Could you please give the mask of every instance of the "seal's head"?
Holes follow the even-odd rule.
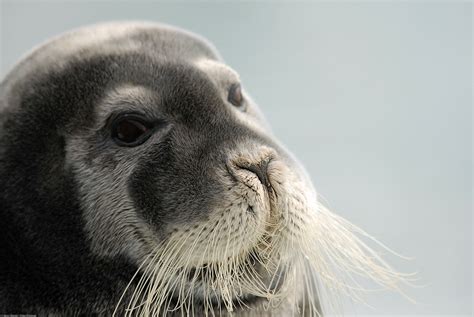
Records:
[[[302,167],[272,135],[255,104],[245,91],[237,73],[223,62],[214,48],[202,38],[180,30],[162,25],[121,23],[96,26],[79,30],[60,37],[35,50],[10,73],[1,85],[1,202],[8,233],[1,237],[11,263],[1,264],[14,273],[7,284],[19,292],[36,281],[41,295],[32,290],[6,296],[4,307],[29,307],[50,312],[113,312],[134,314],[215,314],[227,312],[261,315],[265,311],[270,313],[315,315],[322,311],[319,303],[331,303],[333,290],[353,293],[347,278],[353,274],[366,276],[386,286],[396,287],[400,276],[393,272],[353,234],[360,230],[331,213],[318,203],[316,194]],[[37,268],[26,277],[18,278],[33,267]]]

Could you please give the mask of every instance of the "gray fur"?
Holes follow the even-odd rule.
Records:
[[[168,26],[146,23],[116,23],[84,28],[58,37],[36,49],[22,60],[4,79],[0,87],[0,168],[1,258],[8,259],[0,264],[0,313],[61,314],[111,314],[132,275],[155,246],[167,240],[199,229],[208,233],[215,229],[232,235],[231,244],[216,245],[225,252],[241,251],[252,242],[253,233],[249,228],[245,234],[245,223],[268,216],[268,194],[251,174],[233,175],[227,168],[229,163],[253,164],[272,159],[269,176],[274,181],[284,177],[278,164],[290,167],[291,175],[306,180],[303,170],[272,136],[257,106],[245,92],[246,111],[242,111],[226,101],[229,86],[239,81],[237,73],[224,64],[214,47],[199,36]],[[151,119],[161,120],[164,124],[143,144],[136,147],[120,147],[111,139],[107,121],[111,113],[137,110]],[[236,315],[261,315],[263,311],[241,308]],[[289,308],[283,306],[272,312],[287,316]],[[204,238],[193,250],[197,252],[208,244]]]

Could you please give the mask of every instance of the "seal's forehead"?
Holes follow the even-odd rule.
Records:
[[[45,48],[50,47],[51,51],[64,54],[71,53],[82,53],[86,51],[94,51],[105,54],[112,52],[131,51],[146,52],[152,55],[162,55],[168,58],[176,57],[199,56],[215,59],[220,59],[219,54],[212,44],[202,37],[196,34],[174,27],[163,24],[139,22],[140,23],[126,22],[120,23],[106,23],[82,28],[65,34],[52,41]]]
[[[157,23],[131,22],[118,22],[101,24],[85,27],[63,34],[35,48],[21,60],[5,79],[5,82],[13,82],[40,70],[48,72],[65,68],[72,61],[80,60],[85,61],[98,56],[116,55],[114,56],[133,54],[145,55],[154,59],[171,60],[192,60],[202,58],[217,60],[221,60],[219,53],[212,44],[199,35],[174,27]]]

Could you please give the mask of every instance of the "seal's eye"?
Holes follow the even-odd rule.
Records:
[[[237,107],[242,107],[243,103],[243,98],[241,86],[239,83],[235,83],[237,84],[234,84],[230,87],[228,95],[228,101],[232,104]]]
[[[112,126],[112,137],[117,144],[123,146],[136,146],[142,144],[150,136],[151,128],[149,124],[141,118],[137,116],[131,115],[123,115],[115,120]]]

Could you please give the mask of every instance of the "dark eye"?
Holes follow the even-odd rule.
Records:
[[[112,127],[112,137],[116,143],[122,146],[136,146],[142,144],[150,135],[151,128],[149,123],[145,121],[137,116],[131,115],[123,115],[115,120]]]
[[[235,84],[234,84],[230,87],[228,95],[228,101],[232,104],[237,107],[241,107],[243,104],[243,98],[241,86],[241,85],[237,83]]]

